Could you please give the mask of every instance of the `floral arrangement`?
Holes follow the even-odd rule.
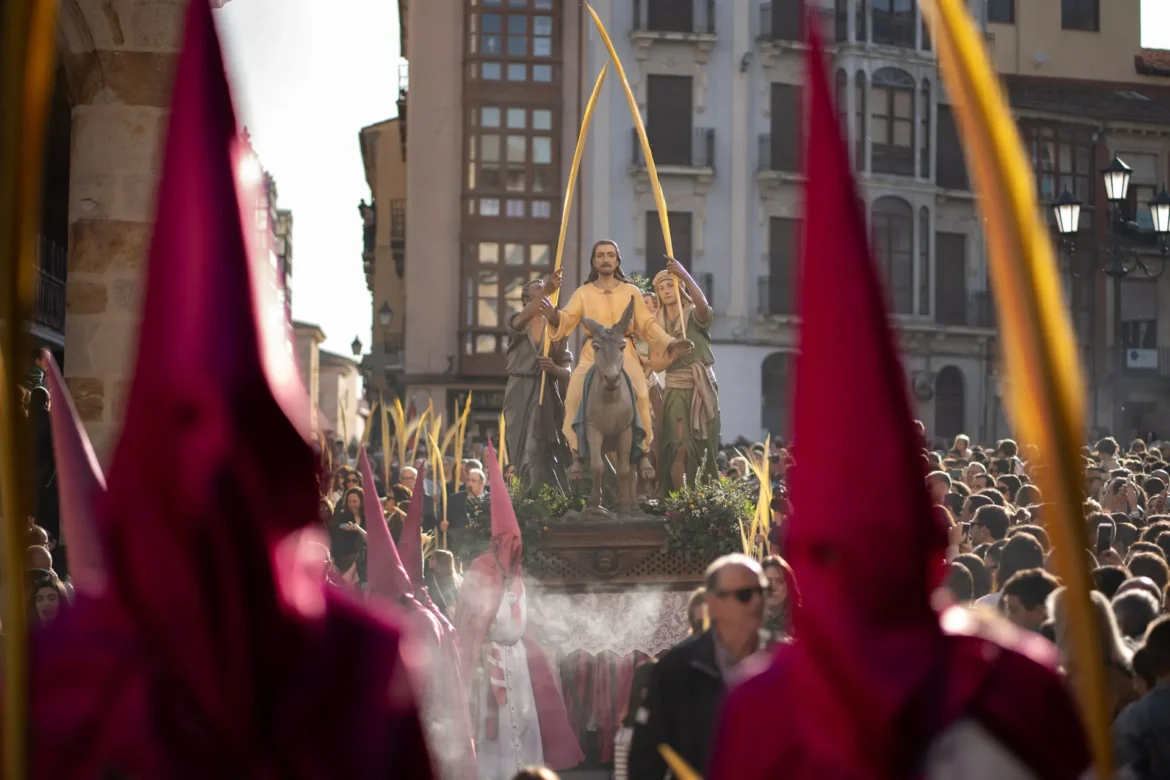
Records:
[[[638,272],[633,272],[627,277],[627,281],[639,288],[644,295],[654,291],[653,287],[652,280],[644,276]]]
[[[685,555],[712,558],[743,550],[740,527],[749,528],[755,511],[758,489],[750,482],[709,477],[687,485],[665,498],[642,501],[641,508],[647,515],[662,522],[667,535],[666,550],[679,552]],[[567,494],[552,486],[539,486],[525,495],[517,478],[509,483],[509,493],[521,532],[525,550],[539,549],[542,535],[568,512],[585,508],[586,494],[574,492]],[[491,531],[490,501],[486,498],[468,503],[468,525],[455,552],[466,560],[487,549]]]

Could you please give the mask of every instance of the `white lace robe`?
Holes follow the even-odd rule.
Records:
[[[540,728],[526,651],[521,639],[527,623],[527,604],[524,595],[520,596],[521,619],[517,625],[506,594],[485,639],[481,659],[481,673],[476,676],[475,690],[476,716],[475,720],[477,756],[480,780],[510,780],[523,766],[543,764],[543,755]],[[499,707],[498,740],[489,740],[486,736],[486,715],[491,694],[489,674],[492,650],[498,648],[502,657],[507,702]]]

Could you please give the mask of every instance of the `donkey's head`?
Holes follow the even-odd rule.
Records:
[[[592,319],[584,318],[583,323],[593,339],[595,359],[595,368],[608,390],[617,390],[623,372],[624,352],[627,345],[626,334],[633,316],[634,299],[631,299],[619,321],[613,327],[604,327]]]

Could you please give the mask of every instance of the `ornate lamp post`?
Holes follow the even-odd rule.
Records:
[[[1170,248],[1170,196],[1164,188],[1147,204],[1158,239],[1160,255],[1153,258],[1137,251],[1132,242],[1124,240],[1124,235],[1136,233],[1137,225],[1125,219],[1121,208],[1127,197],[1132,169],[1117,156],[1101,171],[1109,207],[1109,237],[1104,246],[1090,246],[1084,265],[1077,262],[1077,240],[1082,202],[1065,189],[1052,207],[1061,241],[1067,255],[1069,270],[1072,276],[1079,278],[1098,271],[1112,280],[1113,320],[1112,433],[1119,436],[1124,425],[1122,392],[1126,350],[1122,348],[1121,281],[1139,271],[1144,276],[1153,280],[1164,273]]]

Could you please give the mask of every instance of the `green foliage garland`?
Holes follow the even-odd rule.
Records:
[[[713,558],[741,550],[740,520],[748,530],[754,513],[758,489],[754,482],[721,478],[704,478],[693,485],[688,484],[665,499],[653,499],[642,502],[641,508],[650,518],[662,521],[667,536],[666,549]],[[525,550],[539,549],[542,535],[568,512],[584,508],[587,494],[575,492],[567,494],[552,486],[542,485],[525,494],[517,478],[509,484],[509,493],[521,532]],[[491,533],[491,517],[490,500],[486,496],[481,500],[468,500],[468,526],[453,543],[456,554],[466,561],[487,549]]]

